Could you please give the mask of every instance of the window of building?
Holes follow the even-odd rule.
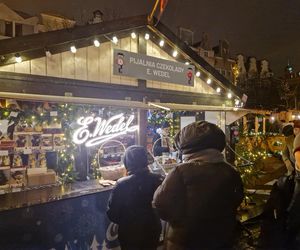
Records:
[[[5,25],[5,36],[12,37],[13,37],[13,26],[12,22],[6,22]]]

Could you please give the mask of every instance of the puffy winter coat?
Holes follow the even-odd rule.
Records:
[[[216,125],[206,122],[196,122],[185,127],[180,133],[176,135],[175,140],[177,147],[183,154],[184,163],[176,166],[174,170],[168,174],[161,186],[156,191],[154,196],[153,205],[157,210],[161,218],[169,222],[169,229],[167,235],[168,245],[168,249],[227,249],[232,246],[235,234],[236,218],[237,209],[243,198],[243,185],[239,174],[234,168],[225,162],[221,152],[224,148],[225,144],[225,135]]]
[[[179,246],[195,249],[199,249],[199,247],[216,249],[232,245],[234,239],[236,222],[236,210],[243,198],[243,191],[241,179],[236,171],[229,165],[225,163],[211,163],[191,162],[179,165],[168,175],[166,179],[156,192],[154,198],[154,205],[162,219],[170,222],[170,228],[168,232],[168,240]]]

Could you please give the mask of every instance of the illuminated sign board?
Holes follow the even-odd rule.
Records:
[[[171,83],[183,85],[188,86],[194,86],[194,77],[195,67],[192,65],[187,65],[183,63],[166,60],[141,54],[131,52],[117,49],[114,49],[114,55],[113,74],[121,76],[127,76],[134,77],[140,79],[150,80]]]
[[[134,132],[138,130],[138,125],[131,125],[135,118],[134,115],[130,115],[126,121],[126,119],[123,113],[121,113],[110,118],[106,120],[100,117],[95,117],[91,116],[85,117],[81,117],[77,120],[77,124],[81,126],[77,129],[76,129],[73,135],[73,142],[78,145],[85,144],[86,147],[90,147],[98,145],[106,141],[110,140],[119,136]],[[96,123],[91,132],[89,129],[90,125]]]

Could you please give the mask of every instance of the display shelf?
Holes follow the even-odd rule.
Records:
[[[0,170],[10,170],[10,166],[3,166],[5,167],[0,167]]]
[[[13,135],[41,135],[44,133],[42,132],[34,132],[36,131],[29,132],[23,131],[19,131],[17,132],[13,132]]]
[[[19,167],[17,168],[11,168],[11,170],[10,168],[11,172],[20,171],[25,171],[26,169],[26,167]]]

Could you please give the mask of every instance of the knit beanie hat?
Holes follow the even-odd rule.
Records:
[[[175,144],[178,149],[184,154],[189,154],[197,152],[206,149],[216,149],[220,151],[223,151],[226,145],[224,132],[216,125],[205,121],[199,121],[190,124],[183,128],[175,137]]]
[[[125,150],[125,155],[123,160],[125,167],[130,174],[133,174],[142,170],[147,169],[148,163],[147,152],[145,148],[142,146],[134,145],[129,147],[128,147],[126,151]]]

